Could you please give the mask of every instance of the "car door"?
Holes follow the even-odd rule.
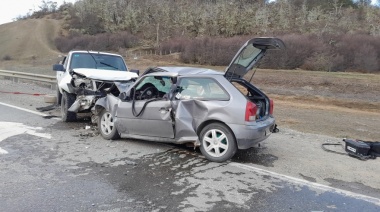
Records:
[[[118,106],[117,113],[118,122],[124,126],[120,127],[122,133],[136,135],[169,138],[174,138],[174,132],[172,116],[172,109],[171,104],[168,98],[164,98],[165,93],[169,92],[171,84],[169,78],[164,79],[151,76],[145,76],[131,89],[130,98],[128,101],[121,101]],[[153,85],[158,89],[158,94],[153,97],[144,99],[141,98],[141,94],[146,88],[143,87],[149,83]]]

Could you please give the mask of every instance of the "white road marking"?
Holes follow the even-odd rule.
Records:
[[[13,136],[26,133],[27,134],[36,136],[44,138],[51,139],[51,135],[49,134],[36,132],[43,129],[44,128],[39,127],[33,127],[27,126],[21,123],[9,122],[0,122],[0,142],[12,136]],[[8,154],[8,152],[0,147],[0,154]]]
[[[32,135],[49,139],[51,139],[51,135],[49,134],[36,132],[43,129],[40,127],[33,127],[27,126],[21,123],[9,122],[0,122],[0,142],[12,136],[13,136],[26,133]],[[47,116],[46,114],[39,112],[23,108],[8,104],[0,102],[0,105],[6,106],[34,114],[42,116]],[[8,151],[5,150],[0,147],[0,155],[3,154],[8,154]]]
[[[2,105],[13,108],[27,112],[38,115],[43,116],[47,116],[46,114],[39,112],[27,109],[12,105],[0,102],[0,105]]]
[[[329,186],[316,183],[293,177],[266,170],[251,166],[243,164],[232,162],[233,163],[229,163],[229,165],[258,173],[264,175],[268,175],[278,179],[294,183],[299,185],[306,186],[323,191],[328,192],[332,192],[340,194],[345,196],[352,197],[357,199],[366,201],[380,206],[380,199],[348,191],[331,187]]]

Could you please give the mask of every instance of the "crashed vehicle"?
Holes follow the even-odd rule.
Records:
[[[57,82],[58,86],[57,96],[58,102],[61,106],[61,110],[62,120],[66,122],[76,121],[77,117],[77,113],[90,113],[97,99],[106,95],[106,92],[111,93],[116,96],[123,90],[135,81],[138,76],[138,71],[129,72],[124,60],[120,55],[102,52],[84,51],[71,51],[63,60],[61,64],[53,65],[53,70],[57,72]]]
[[[274,102],[259,89],[243,78],[265,54],[267,50],[285,48],[284,43],[278,38],[255,38],[246,42],[237,53],[224,73],[204,68],[184,67],[160,67],[150,68],[132,85],[118,96],[110,94],[96,102],[95,113],[100,117],[97,121],[99,132],[106,139],[129,138],[180,144],[189,143],[199,147],[203,155],[208,159],[215,162],[223,162],[233,157],[237,150],[251,148],[267,138],[273,132],[277,130],[273,113]]]

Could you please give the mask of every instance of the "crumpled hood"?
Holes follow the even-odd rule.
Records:
[[[110,70],[98,69],[78,68],[74,69],[73,68],[73,72],[82,75],[87,78],[96,80],[113,81],[126,81],[139,77],[136,73],[125,71]]]

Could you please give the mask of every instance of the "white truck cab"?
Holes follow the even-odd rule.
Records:
[[[107,91],[114,88],[114,83],[117,82],[132,83],[138,76],[138,71],[135,70],[129,71],[125,62],[121,55],[103,52],[87,51],[70,51],[59,64],[53,65],[53,70],[56,71],[57,85],[57,103],[61,105],[61,110],[62,120],[66,122],[75,121],[79,112],[90,112],[95,103],[95,101]],[[113,93],[118,91],[112,90]]]

